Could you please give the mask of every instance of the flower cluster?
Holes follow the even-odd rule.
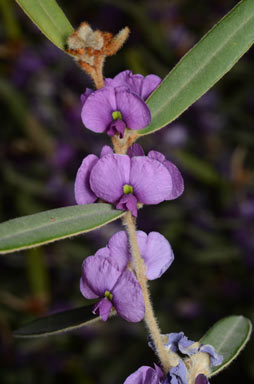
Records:
[[[188,384],[192,379],[193,384],[210,384],[206,375],[211,367],[217,366],[221,364],[223,360],[223,356],[218,354],[211,345],[205,345],[189,340],[182,331],[178,333],[172,333],[162,336],[164,346],[167,350],[177,354],[179,356],[179,363],[168,372],[165,376],[160,368],[156,364],[153,368],[146,366],[141,367],[127,378],[124,384],[144,384],[148,383],[153,384]],[[149,341],[149,345],[154,349],[153,343]],[[181,355],[185,360],[180,359]],[[185,357],[189,358],[187,361]]]
[[[165,158],[161,152],[151,151],[146,155],[140,145],[128,141],[127,147],[118,151],[115,145],[116,154],[110,146],[104,146],[99,157],[92,154],[85,157],[77,173],[75,184],[75,197],[78,204],[91,204],[99,200],[113,204],[118,209],[131,212],[131,221],[127,224],[129,238],[124,230],[113,235],[106,246],[84,260],[80,285],[81,294],[88,299],[98,299],[93,308],[93,313],[99,315],[103,322],[107,320],[112,310],[129,322],[139,322],[146,316],[148,305],[151,318],[152,310],[146,285],[146,280],[153,280],[158,278],[167,270],[174,260],[172,248],[166,238],[157,232],[146,233],[142,231],[137,231],[133,226],[133,217],[137,217],[138,209],[145,204],[158,204],[165,200],[173,200],[180,196],[184,189],[183,179],[177,167]],[[95,91],[89,89],[81,96],[82,106],[81,119],[87,128],[95,132],[104,132],[119,139],[120,146],[124,142],[126,130],[138,130],[147,126],[151,120],[150,111],[145,101],[161,82],[160,78],[155,75],[146,76],[134,75],[129,71],[124,71],[112,79],[105,79],[105,86]],[[187,339],[182,332],[160,336],[159,330],[154,338],[151,330],[152,340],[149,344],[157,352],[157,346],[161,351],[165,364],[161,364],[165,372],[155,364],[154,368],[143,366],[127,378],[124,384],[189,384],[207,384],[210,367],[221,364],[222,356],[218,355],[212,346],[199,344]],[[167,364],[170,355],[173,363]],[[156,325],[155,319],[151,322]],[[138,249],[133,252],[133,247]],[[131,254],[129,241],[132,249]]]
[[[144,301],[140,285],[135,276],[129,248],[127,235],[125,231],[120,231],[112,236],[106,247],[99,249],[94,256],[90,256],[85,259],[82,268],[82,275],[80,285],[81,292],[83,296],[89,299],[100,298],[99,302],[95,304],[94,313],[99,314],[102,320],[106,321],[113,306],[118,314],[129,322],[136,322],[141,321],[144,317],[145,310]],[[174,257],[172,249],[166,238],[157,232],[152,232],[148,234],[142,231],[137,231],[137,237],[141,255],[144,261],[146,268],[146,276],[148,280],[153,280],[160,277],[166,271],[173,261]]]

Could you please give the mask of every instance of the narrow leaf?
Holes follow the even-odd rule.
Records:
[[[80,205],[61,208],[51,210],[35,214],[14,219],[0,224],[0,253],[6,253],[33,247],[48,243],[80,234],[86,232],[91,231],[123,216],[125,212],[113,209],[112,205],[106,204],[89,204],[87,205]]]
[[[28,16],[48,39],[59,48],[63,50],[65,49],[66,41],[69,35],[73,32],[73,28],[60,7],[58,5],[55,0],[16,0],[16,1]]]
[[[54,314],[46,317],[35,320],[28,324],[20,328],[13,333],[15,337],[19,337],[28,338],[48,336],[58,334],[76,329],[84,326],[89,325],[99,320],[101,318],[95,316],[92,311],[94,305],[90,305]]]
[[[250,47],[254,41],[254,0],[244,0],[240,2],[216,25],[187,53],[173,69],[147,101],[147,103],[151,111],[152,119],[150,125],[142,130],[137,131],[138,134],[142,135],[151,133],[163,127],[174,120],[181,114],[199,98],[221,78],[225,74],[229,71],[232,67]]]
[[[208,344],[212,345],[215,349],[217,353],[221,354],[224,358],[223,362],[220,366],[214,367],[210,376],[215,375],[229,365],[238,355],[244,347],[248,341],[251,335],[252,327],[250,320],[242,316],[230,316],[219,321],[204,335],[200,341],[203,344]]]

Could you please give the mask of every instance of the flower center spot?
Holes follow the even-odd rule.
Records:
[[[109,292],[111,291],[105,291],[104,297],[105,296],[108,300],[112,301],[113,297],[113,295]]]
[[[130,185],[126,184],[123,186],[123,190],[124,194],[132,194],[133,192],[133,187]]]
[[[122,120],[122,115],[120,111],[116,111],[112,112],[112,117],[114,121],[118,119]]]

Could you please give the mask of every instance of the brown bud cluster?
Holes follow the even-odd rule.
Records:
[[[93,31],[89,24],[84,21],[73,34],[68,37],[67,44],[68,47],[66,51],[73,56],[78,63],[93,79],[97,88],[101,87],[104,85],[102,73],[103,65],[106,57],[114,55],[122,46],[128,37],[130,31],[127,26],[116,35],[98,30]]]

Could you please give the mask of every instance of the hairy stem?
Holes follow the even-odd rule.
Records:
[[[125,224],[127,228],[132,255],[136,273],[137,279],[141,287],[144,299],[145,305],[145,316],[144,320],[151,336],[158,356],[165,374],[169,372],[170,369],[178,364],[178,358],[174,353],[167,351],[164,347],[161,337],[161,333],[156,319],[153,310],[148,287],[144,262],[140,254],[137,238],[136,231],[135,218],[133,218],[130,211],[128,211],[123,219]]]

